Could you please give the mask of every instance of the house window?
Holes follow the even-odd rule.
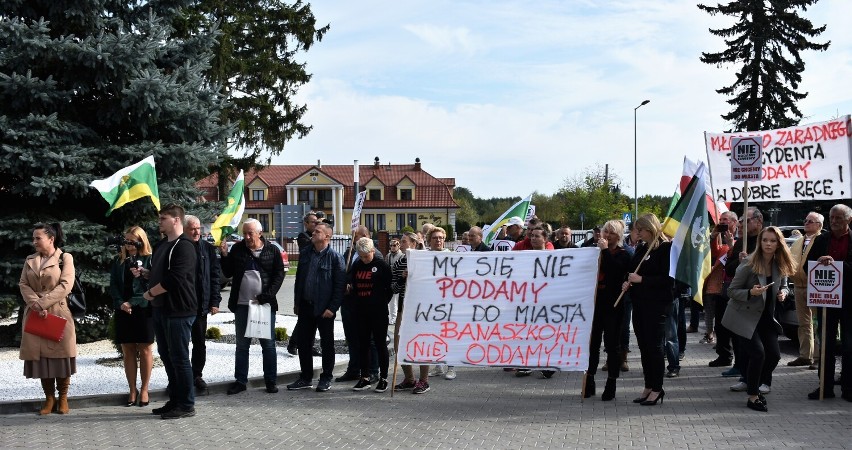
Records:
[[[413,198],[413,193],[412,189],[401,189],[400,192],[400,200],[412,200]]]
[[[252,195],[252,200],[255,201],[262,201],[266,200],[265,195],[265,190],[256,190],[254,189],[251,191]]]
[[[387,229],[386,224],[386,215],[384,214],[377,214],[376,217],[376,222],[377,230],[385,230]]]
[[[364,214],[363,216],[365,221],[364,226],[372,232],[375,231],[375,215],[373,214]]]
[[[263,228],[264,232],[270,232],[269,221],[269,214],[248,214],[248,218],[258,220]]]
[[[418,230],[417,221],[417,214],[408,214],[407,217],[407,225],[413,228],[415,231]]]
[[[368,192],[368,200],[373,200],[377,201],[381,200],[381,189],[369,189]]]
[[[405,214],[396,214],[396,227],[397,231],[400,231],[405,225]]]

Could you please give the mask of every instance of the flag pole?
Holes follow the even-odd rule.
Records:
[[[641,266],[644,262],[648,256],[651,250],[651,247],[649,242],[648,248],[639,264],[633,273],[633,274],[637,274]],[[627,291],[623,289],[621,293],[614,304],[614,307],[617,307],[620,301],[623,296]]]

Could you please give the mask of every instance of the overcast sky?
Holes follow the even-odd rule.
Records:
[[[687,0],[498,1],[443,1],[397,2],[324,0],[310,2],[319,23],[331,23],[329,34],[305,55],[312,81],[301,89],[300,100],[308,105],[305,122],[315,127],[305,139],[292,141],[283,154],[272,161],[277,164],[350,164],[356,159],[369,165],[377,155],[383,163],[411,163],[420,156],[425,170],[438,177],[455,177],[457,185],[469,188],[476,197],[524,196],[534,191],[552,194],[569,178],[600,162],[620,176],[622,189],[631,195],[634,187],[634,110],[645,98],[652,101],[638,110],[638,194],[671,195],[679,179],[684,156],[705,160],[703,131],[723,131],[731,127],[719,117],[731,108],[715,90],[733,82],[734,68],[718,68],[699,62],[700,52],[724,49],[723,41],[706,30],[728,25],[731,19],[709,16]],[[819,41],[832,40],[832,46],[824,53],[808,52],[801,90],[810,94],[799,106],[808,124],[852,112],[852,26],[852,1],[823,0],[804,14],[817,25],[829,25]]]

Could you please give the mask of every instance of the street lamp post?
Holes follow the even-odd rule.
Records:
[[[649,103],[651,100],[643,100],[641,104],[634,108],[634,215],[633,220],[634,224],[638,217],[638,172],[637,165],[638,167],[637,148],[637,110],[641,107]]]

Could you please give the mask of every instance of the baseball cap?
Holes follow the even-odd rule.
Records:
[[[516,225],[522,227],[520,228],[525,228],[525,224],[521,218],[517,216],[513,216],[508,220],[507,225],[507,226],[511,226]]]

